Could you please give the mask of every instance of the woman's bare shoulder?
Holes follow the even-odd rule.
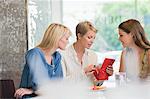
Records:
[[[127,52],[126,51],[124,48],[121,53],[121,55],[123,55]]]

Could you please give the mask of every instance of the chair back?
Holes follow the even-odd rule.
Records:
[[[12,98],[16,99],[14,98],[15,88],[13,80],[9,79],[5,80],[0,80],[0,99],[14,99]]]

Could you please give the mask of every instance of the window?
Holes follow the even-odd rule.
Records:
[[[41,37],[42,37],[44,32],[47,27],[51,22],[51,0],[28,0],[28,45],[29,49],[30,49],[36,46],[41,41]]]

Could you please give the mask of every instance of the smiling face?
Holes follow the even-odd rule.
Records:
[[[89,49],[92,45],[96,35],[97,34],[93,31],[89,30],[86,34],[82,36],[79,34],[78,35],[79,40],[78,38],[78,40],[80,43],[84,48],[88,48]]]
[[[119,39],[123,46],[124,47],[128,47],[132,46],[133,42],[134,44],[133,37],[130,32],[129,34],[128,34],[121,29],[119,29]]]

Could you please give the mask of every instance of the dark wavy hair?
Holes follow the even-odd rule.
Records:
[[[141,48],[146,49],[150,49],[150,43],[146,37],[145,34],[145,32],[142,26],[138,20],[133,19],[129,19],[129,20],[123,22],[117,27],[122,30],[128,34],[131,33],[133,35],[133,39],[136,45],[140,47]]]

